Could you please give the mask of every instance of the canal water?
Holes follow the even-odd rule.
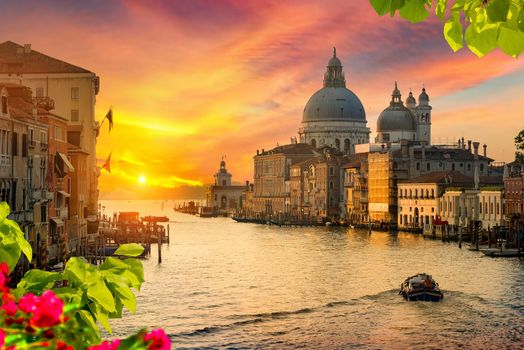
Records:
[[[152,247],[152,256],[144,262],[146,282],[138,295],[138,310],[136,315],[126,314],[122,320],[112,320],[115,336],[124,336],[141,327],[162,327],[167,331],[176,349],[455,349],[524,349],[524,262],[517,259],[496,259],[485,257],[480,253],[458,248],[456,243],[442,243],[413,234],[372,232],[342,228],[295,228],[236,223],[228,218],[201,218],[173,212],[174,201],[102,201],[105,213],[112,216],[113,211],[139,211],[145,215],[167,215],[170,219],[170,245],[162,248],[162,265],[157,264],[156,247]],[[443,303],[407,302],[398,295],[399,285],[405,278],[419,272],[431,273],[445,293]]]

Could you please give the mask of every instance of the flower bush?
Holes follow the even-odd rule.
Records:
[[[134,313],[136,309],[136,299],[131,288],[139,290],[143,280],[143,268],[141,262],[134,258],[142,253],[143,248],[136,244],[121,245],[115,254],[129,258],[123,259],[109,258],[99,267],[90,264],[81,258],[70,258],[63,272],[49,272],[36,269],[28,271],[15,289],[9,287],[9,274],[16,265],[22,254],[30,261],[32,253],[31,248],[17,224],[8,218],[10,208],[4,203],[0,203],[0,262],[0,298],[0,350],[30,349],[83,350],[170,350],[170,339],[161,328],[148,332],[143,329],[125,339],[120,339],[101,341],[97,321],[111,332],[108,319],[121,317],[124,306]]]

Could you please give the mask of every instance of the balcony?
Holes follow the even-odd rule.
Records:
[[[33,99],[33,103],[39,108],[41,108],[47,111],[53,110],[55,107],[55,103],[53,99],[48,97],[36,97],[34,98]]]
[[[41,151],[47,151],[48,149],[48,144],[46,143],[41,143],[40,146]]]
[[[36,145],[36,141],[34,140],[29,140],[28,143],[28,148],[30,149],[34,149]]]

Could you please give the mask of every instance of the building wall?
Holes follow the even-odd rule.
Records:
[[[438,214],[439,206],[439,200],[438,198],[440,189],[437,184],[430,184],[424,183],[420,184],[414,183],[407,183],[403,184],[398,184],[398,215],[397,222],[399,228],[421,228],[426,224],[431,225]]]
[[[393,165],[391,153],[388,152],[384,153],[370,153],[368,156],[369,177],[368,184],[368,196],[369,204],[368,208],[370,221],[375,222],[394,223],[396,220],[396,205],[394,201]]]
[[[309,144],[315,147],[328,146],[345,153],[352,154],[355,152],[355,145],[368,143],[370,131],[365,122],[357,121],[329,121],[325,122],[319,121],[313,122],[303,122],[302,126],[299,130],[300,142]]]

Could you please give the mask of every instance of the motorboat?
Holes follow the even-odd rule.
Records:
[[[399,294],[403,296],[406,301],[414,301],[418,300],[425,301],[439,301],[443,299],[443,294],[439,287],[438,283],[432,278],[432,276],[425,273],[419,273],[419,274],[409,277],[401,284]]]

